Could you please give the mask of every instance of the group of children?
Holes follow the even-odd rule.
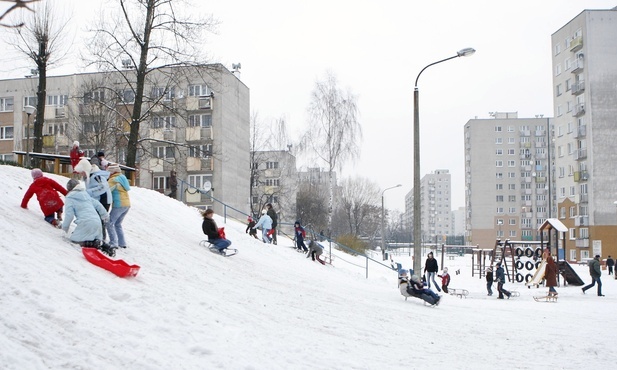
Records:
[[[94,247],[113,257],[118,247],[126,248],[122,224],[124,218],[130,207],[130,201],[127,192],[131,189],[128,180],[122,173],[118,164],[110,164],[104,158],[104,152],[97,153],[95,162],[99,164],[102,168],[90,162],[79,149],[79,143],[75,141],[71,155],[71,161],[75,178],[69,180],[65,188],[52,179],[44,176],[42,170],[37,168],[31,170],[32,182],[22,199],[21,207],[26,209],[32,196],[36,195],[38,201],[45,220],[55,227],[63,229],[67,234],[74,220],[76,225],[69,238],[72,242],[77,243],[84,247]],[[109,243],[105,243],[106,231],[109,236]],[[65,196],[64,202],[59,194]]]

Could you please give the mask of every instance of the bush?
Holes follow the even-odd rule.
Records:
[[[341,250],[349,254],[355,255],[360,254],[365,254],[366,250],[369,249],[369,245],[365,242],[356,237],[355,235],[348,234],[346,235],[342,235],[337,238],[335,242],[347,248],[338,248]]]

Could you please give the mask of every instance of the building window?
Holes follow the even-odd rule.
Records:
[[[170,146],[157,146],[159,147],[154,147],[153,152],[153,154],[155,158],[166,159],[174,158],[174,147]]]
[[[96,121],[92,122],[84,122],[83,125],[83,129],[84,133],[96,133],[101,131],[100,129],[101,127],[100,122]]]
[[[152,90],[152,96],[154,99],[161,98],[166,101],[169,101],[175,98],[175,88],[173,87],[154,87]]]
[[[24,97],[24,107],[27,106],[31,106],[36,107],[37,105],[37,101],[38,101],[36,96],[28,96]]]
[[[201,127],[211,127],[212,125],[212,118],[211,114],[196,114],[194,115],[189,115],[189,117],[188,122],[190,127],[200,126]]]
[[[201,174],[197,175],[189,175],[188,178],[188,184],[196,188],[202,188],[204,183],[208,182],[209,180],[211,183],[212,175],[210,174]]]
[[[135,101],[135,92],[131,89],[126,89],[121,92],[121,98],[123,103],[134,103]]]
[[[265,184],[267,186],[280,186],[280,179],[266,179]]]
[[[503,144],[503,138],[499,137],[495,139],[495,144]]]
[[[508,224],[512,226],[516,225],[516,219],[512,218],[510,218]]]
[[[279,167],[279,162],[266,162],[266,169],[278,169]]]
[[[174,116],[154,116],[152,119],[152,128],[163,128],[167,130],[171,130],[172,128],[176,126],[176,117]]]
[[[194,85],[189,85],[188,90],[189,96],[208,96],[212,93],[211,92],[208,86],[204,84],[198,84]]]
[[[516,190],[516,184],[508,184],[508,189],[511,190]]]
[[[576,238],[576,229],[574,228],[570,228],[569,231],[569,239],[571,240],[575,240]]]
[[[503,202],[504,200],[504,196],[502,195],[497,195],[496,198],[496,202]]]
[[[63,106],[67,105],[68,99],[68,95],[48,95],[47,98],[47,104],[45,105],[52,106]]]
[[[503,149],[496,149],[496,155],[503,155]]]
[[[196,157],[196,158],[200,157],[204,158],[208,157],[212,155],[212,144],[207,144],[203,145],[193,146],[189,147],[189,157]]]
[[[3,97],[5,98],[0,98],[0,111],[3,112],[8,112],[13,111],[14,107],[13,101],[13,97]]]
[[[0,127],[0,140],[12,140],[13,138],[13,126],[4,126]]]
[[[580,228],[579,231],[579,238],[582,239],[588,239],[589,237],[589,229],[587,228]]]
[[[503,179],[503,173],[496,173],[496,178],[499,179]]]
[[[503,190],[503,184],[496,184],[496,190]]]
[[[496,210],[497,214],[503,214],[504,212],[504,208],[502,207],[497,207]]]
[[[153,180],[153,189],[158,190],[163,190],[167,188],[167,178],[163,176],[155,176]]]
[[[562,85],[560,84],[559,83],[556,87],[556,96],[561,96],[562,94]]]
[[[509,202],[515,202],[516,200],[516,196],[514,195],[509,195]]]
[[[576,217],[576,206],[570,206],[569,209],[569,217],[572,218]]]
[[[500,126],[495,126],[495,132],[502,132],[502,127]]]

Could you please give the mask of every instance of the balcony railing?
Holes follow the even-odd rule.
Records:
[[[583,48],[583,40],[582,36],[578,36],[580,37],[573,38],[570,44],[570,50],[571,52],[575,52]]]
[[[585,105],[584,103],[580,103],[576,105],[575,106],[573,110],[573,115],[574,117],[578,117],[584,114],[585,112]]]
[[[585,83],[584,81],[580,81],[572,85],[571,90],[572,95],[578,95],[582,93],[585,89]]]

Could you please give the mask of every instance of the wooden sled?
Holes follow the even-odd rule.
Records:
[[[456,296],[462,299],[463,297],[465,298],[469,295],[469,291],[465,289],[462,289],[448,288],[448,294]]]
[[[537,302],[557,302],[558,297],[556,296],[550,296],[546,295],[548,296],[533,296],[533,299]]]

